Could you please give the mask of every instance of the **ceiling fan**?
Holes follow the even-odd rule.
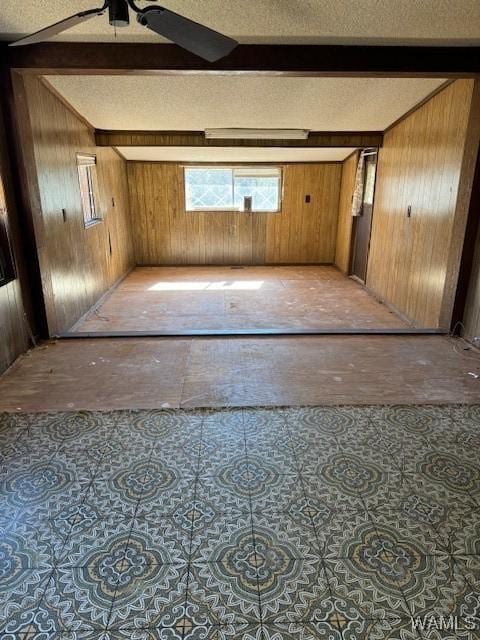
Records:
[[[133,0],[105,0],[102,7],[80,12],[10,44],[10,46],[18,46],[38,43],[58,34],[91,18],[102,15],[108,10],[110,25],[117,27],[124,27],[129,25],[129,8],[137,14],[137,20],[140,24],[210,62],[213,62],[227,55],[237,46],[238,42],[205,26],[160,6],[151,5],[143,8],[138,7]]]

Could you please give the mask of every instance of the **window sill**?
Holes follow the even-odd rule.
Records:
[[[85,229],[88,229],[97,225],[103,222],[103,219],[101,218],[97,218],[85,223],[84,224]]]
[[[189,210],[185,209],[185,213],[228,213],[251,214],[274,214],[281,213],[283,210],[269,211],[258,211],[254,210],[250,211],[245,211],[238,209],[225,209],[203,208],[199,208],[197,209]]]

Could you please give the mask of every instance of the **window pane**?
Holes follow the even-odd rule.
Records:
[[[232,173],[232,169],[192,168],[185,168],[185,186],[186,210],[205,209],[231,209],[233,206],[233,196]]]
[[[90,189],[90,184],[87,168],[87,166],[83,165],[78,167],[79,178],[82,203],[84,217],[84,221],[87,223],[93,219],[93,212],[91,204]]]
[[[235,202],[235,207],[243,210],[244,206],[244,196],[252,196],[252,211],[279,211],[279,177],[243,177],[236,175],[234,184]]]
[[[101,220],[102,218],[99,206],[98,188],[96,168],[96,157],[79,154],[77,154],[77,166],[83,214],[85,226],[88,226]]]

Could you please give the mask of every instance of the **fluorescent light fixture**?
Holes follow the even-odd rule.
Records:
[[[307,139],[310,131],[306,129],[259,129],[237,128],[210,128],[205,130],[205,139],[267,139]]]

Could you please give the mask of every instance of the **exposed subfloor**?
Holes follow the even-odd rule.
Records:
[[[478,638],[480,489],[479,441],[480,405],[437,407],[364,407],[199,411],[21,414],[0,415],[1,468],[0,477],[0,636],[6,640],[188,640],[199,639],[222,640],[441,640],[473,640]],[[437,632],[442,620],[456,631]]]
[[[173,338],[75,339],[46,343],[20,358],[0,380],[0,410],[17,411],[40,411],[78,409],[104,410],[136,408],[249,406],[445,403],[471,403],[480,401],[480,380],[469,374],[480,374],[480,354],[465,343],[443,336],[364,336],[319,336],[236,338],[204,338],[182,339]]]
[[[263,266],[255,267],[202,266],[198,267],[136,267],[96,309],[73,327],[75,331],[162,331],[288,329],[357,329],[408,328],[407,323],[369,293],[366,289],[331,266]]]

